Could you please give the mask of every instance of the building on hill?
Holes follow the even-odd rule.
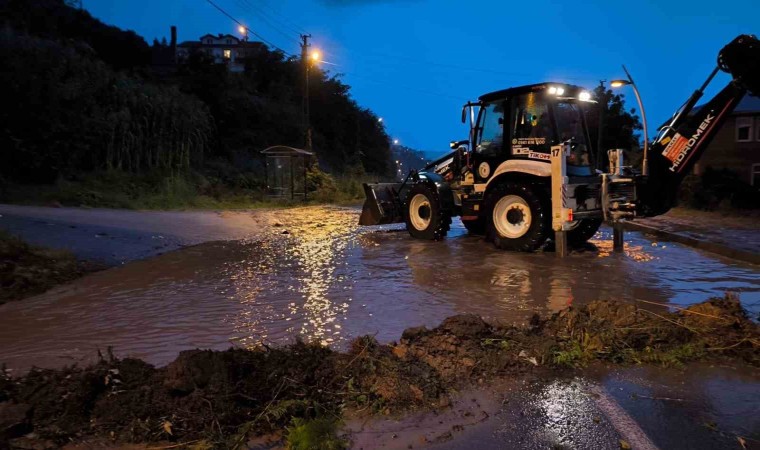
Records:
[[[760,97],[746,95],[720,129],[694,169],[694,173],[700,175],[708,168],[717,169],[727,169],[737,173],[741,180],[760,188]]]
[[[226,64],[228,68],[231,72],[244,72],[246,59],[250,52],[260,49],[263,44],[259,42],[250,42],[230,34],[219,34],[217,35],[207,34],[200,37],[198,41],[186,41],[181,43],[176,46],[177,61],[181,63],[189,57],[193,52],[202,52],[212,58],[215,63],[220,64]]]

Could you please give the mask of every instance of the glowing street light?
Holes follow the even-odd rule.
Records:
[[[320,54],[318,51],[313,51],[310,56],[313,62],[319,62],[320,60],[321,55]]]
[[[648,175],[648,132],[646,116],[644,108],[639,91],[634,81],[624,65],[623,64],[623,69],[629,79],[612,80],[609,85],[614,88],[617,88],[628,85],[632,87],[638,103],[642,118],[643,125],[644,139],[643,159],[642,166],[642,175]]]
[[[244,41],[247,41],[248,39],[248,30],[246,26],[240,25],[238,28],[239,33],[242,35]]]
[[[394,139],[393,141],[394,145],[398,145],[399,144],[399,140],[398,139]]]
[[[381,116],[379,119],[378,117],[378,122],[381,123],[383,122],[383,118]]]

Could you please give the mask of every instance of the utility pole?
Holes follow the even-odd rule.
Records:
[[[309,46],[310,48],[309,40],[312,36],[309,34],[301,34],[300,36],[302,41],[301,46],[301,61],[303,65],[304,75],[304,83],[302,101],[302,106],[304,117],[304,124],[306,129],[305,146],[307,150],[312,150],[312,133],[310,121],[309,88],[310,62],[308,51]]]
[[[606,80],[600,80],[600,86],[602,89],[602,97],[599,101],[599,116],[598,131],[597,154],[596,162],[597,168],[604,171],[606,166],[603,160],[606,151],[603,149],[605,120],[606,113],[608,105],[608,100],[605,85]]]

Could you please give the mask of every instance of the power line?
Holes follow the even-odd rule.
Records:
[[[246,30],[260,39],[265,43],[286,55],[291,57],[295,55],[293,55],[272,43],[262,36],[252,30],[247,26],[238,20],[226,11],[211,0],[205,0],[210,4],[219,11],[231,20]]]
[[[282,30],[275,24],[266,18],[262,16],[257,18],[259,19],[288,40],[296,40],[294,35],[288,32]],[[241,0],[237,0],[238,6],[243,9],[250,11],[251,9],[248,3]]]
[[[306,34],[303,28],[298,27],[290,22],[277,18],[282,17],[269,7],[271,14],[267,14],[260,6],[264,6],[263,4],[258,6],[248,0],[240,0],[254,10],[259,11],[260,14],[267,17],[283,26],[283,27],[288,29],[297,35]]]
[[[420,94],[428,95],[438,97],[445,97],[453,100],[462,101],[467,101],[467,98],[454,96],[444,93],[419,89],[412,87],[397,84],[393,83],[392,89],[399,89]],[[362,75],[358,75],[353,72],[349,73],[345,72],[336,73],[334,76],[349,75],[353,78],[362,79],[369,82],[381,85],[388,86],[387,80],[380,80]]]

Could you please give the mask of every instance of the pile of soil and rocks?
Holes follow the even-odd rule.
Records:
[[[387,414],[416,408],[448,406],[448,392],[466,385],[537,370],[548,373],[600,360],[619,363],[645,363],[678,364],[697,359],[729,359],[760,367],[760,326],[749,319],[735,298],[714,299],[675,312],[602,300],[582,307],[571,307],[545,319],[536,317],[528,328],[493,326],[472,315],[451,316],[435,329],[415,328],[406,330],[398,343],[379,344],[371,337],[356,338],[348,352],[337,352],[318,345],[299,342],[283,348],[232,349],[225,351],[188,350],[167,366],[159,369],[139,360],[101,356],[99,363],[85,368],[72,367],[56,370],[34,370],[19,379],[0,375],[0,446],[45,448],[94,438],[117,442],[189,442],[198,448],[239,448],[252,436],[283,430],[295,421],[318,419],[338,420],[346,407]]]
[[[44,248],[30,245],[18,238],[10,235],[0,230],[0,305],[6,302],[20,299],[43,292],[52,287],[75,279],[90,271],[96,270],[100,267],[77,261],[73,254],[65,251]]]

